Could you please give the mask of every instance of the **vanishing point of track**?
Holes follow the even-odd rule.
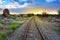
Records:
[[[47,40],[45,38],[39,29],[38,26],[35,21],[35,18],[32,18],[27,25],[26,28],[24,35],[24,36],[23,40]]]

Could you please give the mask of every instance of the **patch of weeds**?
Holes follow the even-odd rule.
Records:
[[[45,30],[48,30],[48,26],[46,25],[43,26],[47,29]]]
[[[0,23],[3,23],[2,19],[1,21],[0,19]]]
[[[9,28],[7,32],[0,32],[0,40],[4,40],[5,37],[10,34],[16,29],[19,27],[19,24],[15,23],[13,24],[12,24],[10,28]],[[2,30],[2,27],[1,28]]]
[[[14,30],[19,27],[19,24],[17,23],[15,23],[11,25],[9,29],[10,30]]]
[[[17,23],[13,23],[8,29],[8,30],[7,34],[9,35],[10,34],[21,25],[23,24],[21,23],[22,24]]]
[[[3,29],[2,25],[1,27],[0,25],[0,30]]]
[[[60,26],[58,26],[54,28],[54,31],[58,33],[59,35],[60,33]]]
[[[47,25],[45,28],[48,29]]]
[[[3,29],[3,26],[4,25],[0,24],[0,30]]]
[[[12,22],[10,26],[7,30],[7,32],[0,32],[0,40],[4,40],[5,38],[6,37],[11,34],[12,34],[12,32],[18,28],[18,26],[19,28],[21,24],[22,26],[23,22],[22,23],[18,23]],[[3,29],[2,25],[1,27],[0,25],[0,29]],[[2,22],[1,20],[0,23]]]
[[[7,36],[6,32],[0,32],[0,40],[5,40],[3,39]]]
[[[50,19],[47,21],[51,22],[53,20]]]
[[[14,31],[12,30],[8,30],[7,33],[8,35],[12,33]]]
[[[4,38],[8,35],[10,35],[13,31],[19,27],[19,24],[15,23],[13,24],[12,24],[10,28],[9,28],[7,32],[0,32],[0,40],[4,40]]]

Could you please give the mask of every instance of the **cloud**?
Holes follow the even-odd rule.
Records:
[[[19,3],[20,4],[28,3],[32,3],[32,0],[14,0],[14,1]]]
[[[15,8],[23,8],[29,5],[30,5],[30,4],[26,2],[26,3],[23,4],[22,2],[20,5],[20,3],[13,0],[10,0],[10,3],[9,4],[5,4],[4,6],[3,2],[7,2],[5,1],[0,0],[1,3],[2,1],[2,5],[0,5],[0,8],[10,8],[8,9]],[[24,1],[26,0],[22,0]]]
[[[0,3],[2,3],[2,0],[0,0]]]
[[[6,2],[1,0],[0,0],[0,4],[3,4],[1,3]]]
[[[56,1],[58,0],[46,0],[46,2],[51,2]]]
[[[10,9],[15,8],[23,8],[27,6],[29,4],[25,3],[24,5],[19,5],[17,2],[16,5],[13,5],[11,2],[11,4],[3,6],[1,4],[0,8],[6,8]]]
[[[23,8],[27,6],[29,4],[25,3],[24,5],[18,5],[20,4],[14,5],[5,5],[6,8]]]

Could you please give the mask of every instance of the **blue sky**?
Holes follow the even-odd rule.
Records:
[[[21,6],[25,4],[32,6],[31,5],[37,6],[38,7],[38,6],[44,6],[44,7],[58,7],[59,6],[60,7],[60,0],[0,0],[0,6],[5,6],[6,4],[8,6],[10,5],[10,6],[13,5],[13,6],[15,5],[16,6],[18,5],[18,6]],[[26,6],[27,7],[27,6]],[[32,7],[33,7],[33,6]]]
[[[23,11],[24,9],[34,7],[39,8],[43,7],[41,8],[55,8],[60,9],[60,0],[0,0],[0,8],[4,9],[5,8],[9,8],[7,9],[14,10],[15,8],[15,11],[19,10],[19,12],[22,8]]]

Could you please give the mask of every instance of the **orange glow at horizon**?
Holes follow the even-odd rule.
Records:
[[[42,14],[42,12],[45,12],[49,14],[58,14],[57,10],[53,10],[51,9],[52,10],[48,9],[50,10],[46,9],[41,8],[43,9],[39,8],[31,8],[33,9],[29,9],[25,12],[29,13],[40,14]]]

